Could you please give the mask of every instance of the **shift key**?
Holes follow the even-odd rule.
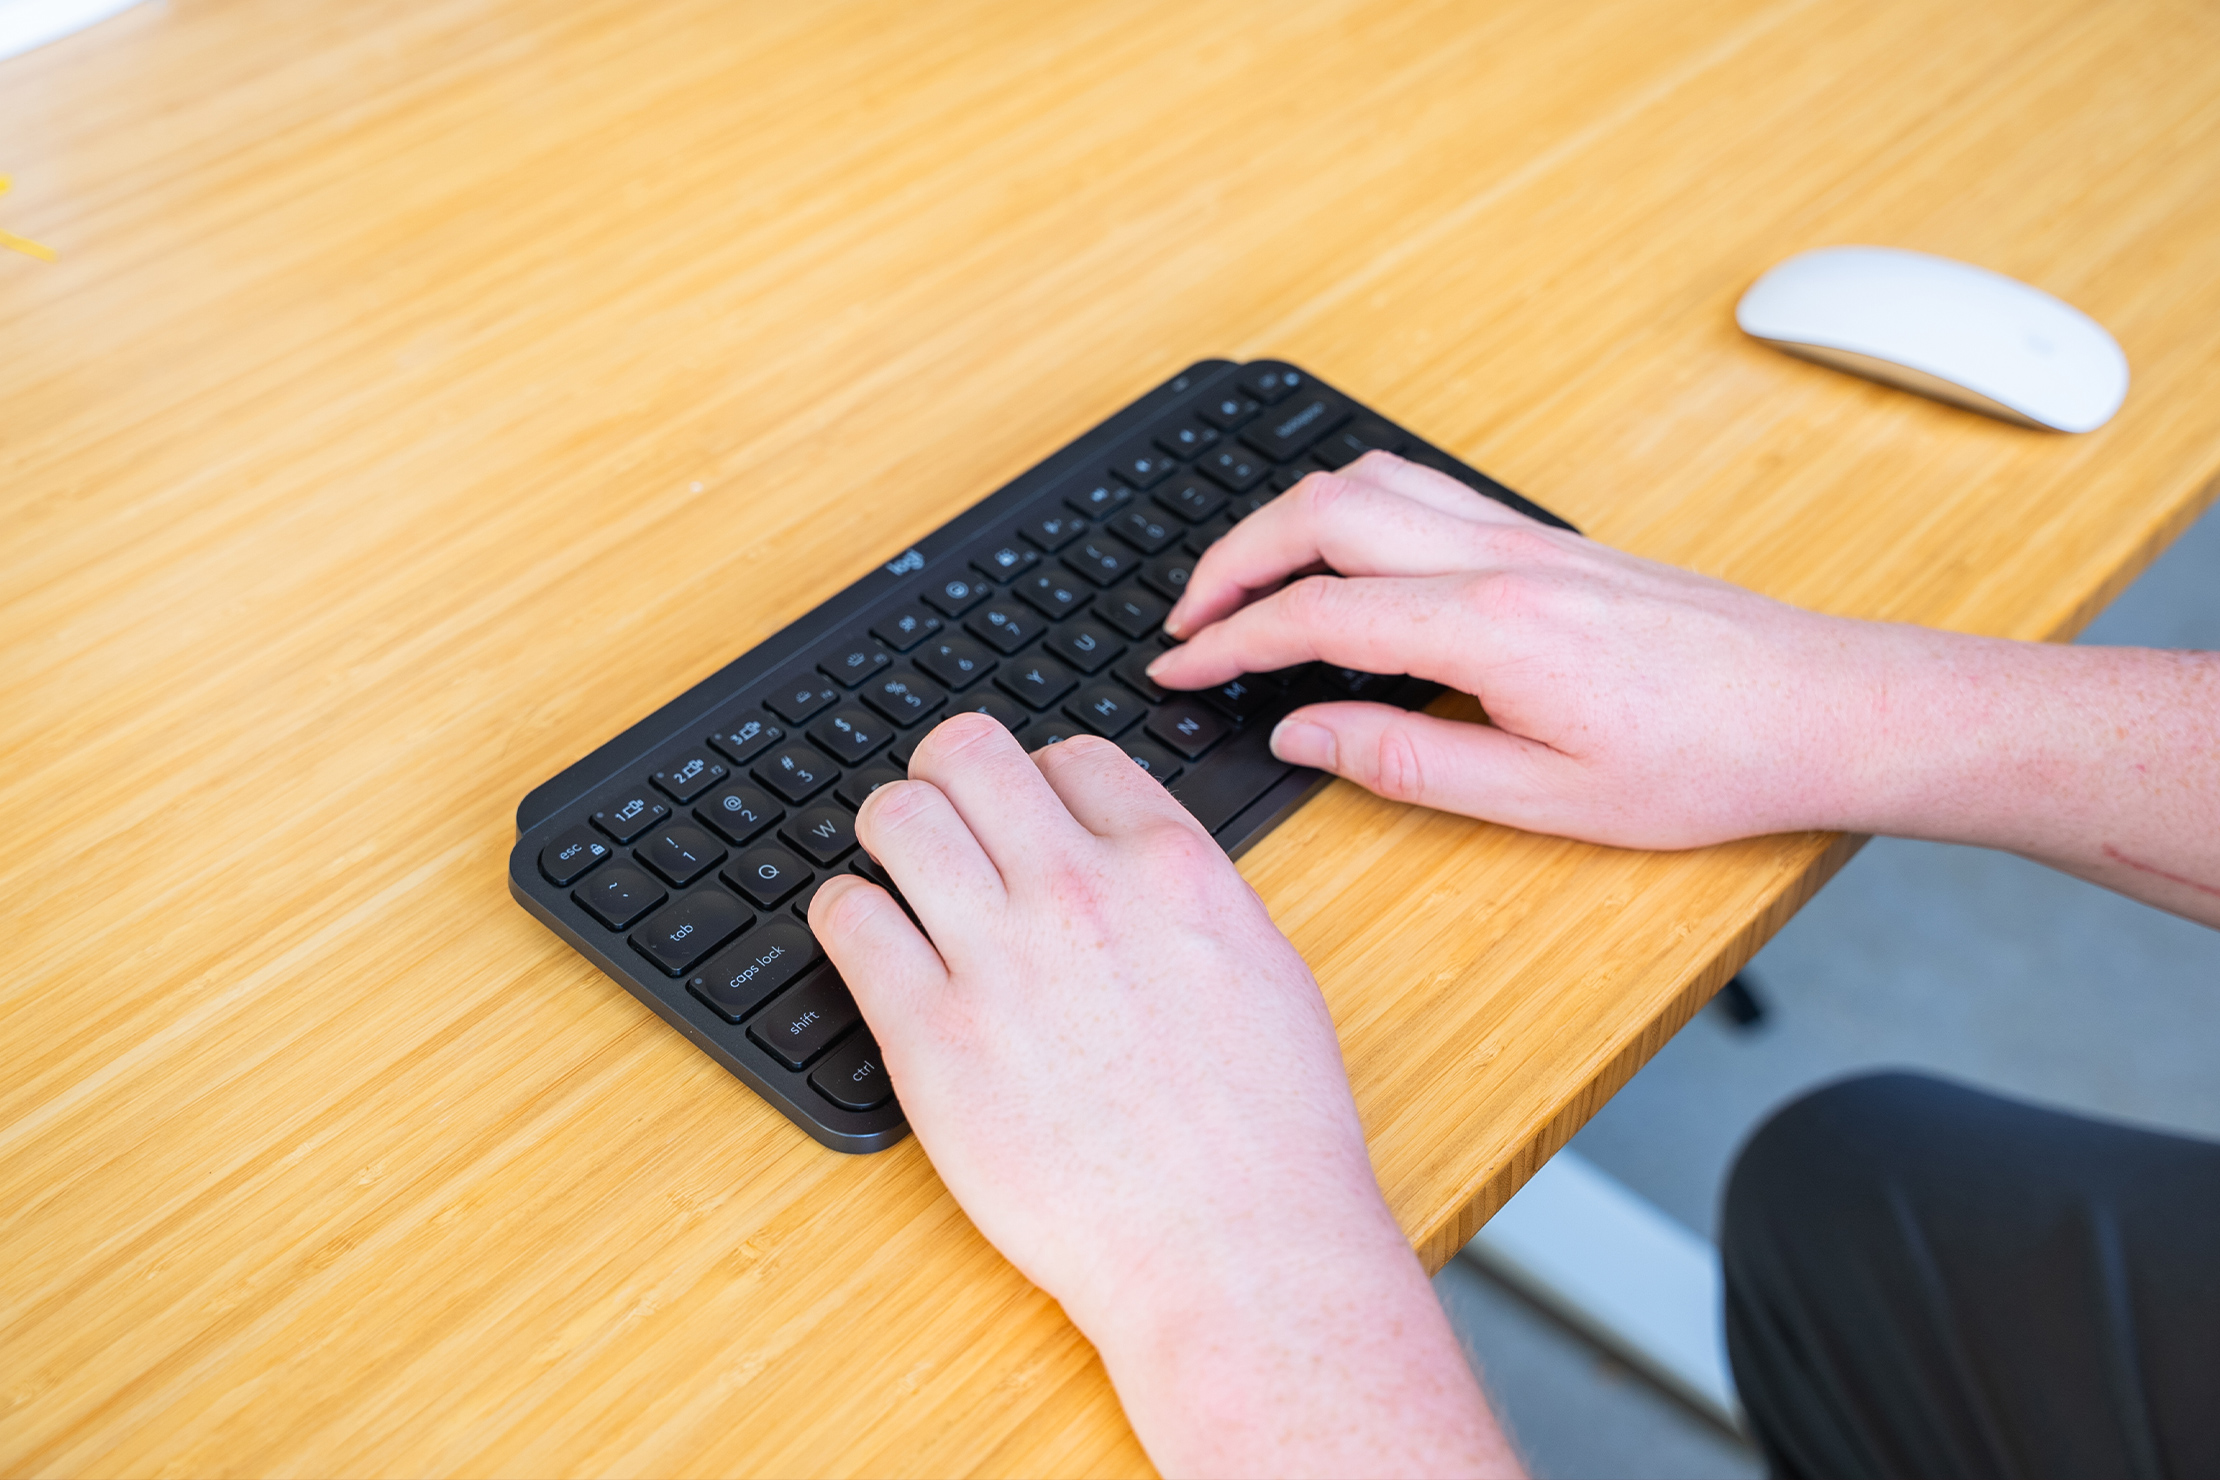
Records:
[[[791,1069],[802,1069],[859,1021],[860,1012],[839,974],[827,966],[771,1003],[751,1028],[749,1035]]]

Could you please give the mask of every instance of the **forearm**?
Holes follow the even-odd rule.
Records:
[[[1155,1462],[1168,1474],[1518,1475],[1518,1461],[1492,1418],[1421,1267],[1391,1225],[1384,1241],[1374,1231],[1305,1233],[1203,1278],[1152,1278],[1148,1295],[1085,1325],[1100,1349],[1131,1423]]]
[[[1974,844],[2019,853],[2190,918],[2220,927],[2220,655],[2014,643],[1892,626],[1853,680],[1860,696],[1837,746],[1842,783],[1829,824],[1847,830]]]

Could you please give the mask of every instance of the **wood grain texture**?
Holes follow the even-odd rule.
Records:
[[[813,1145],[516,909],[501,876],[521,793],[854,577],[1192,358],[1277,353],[1309,365],[1610,541],[1824,609],[2034,638],[2074,632],[2212,497],[2220,440],[2220,13],[2194,0],[1637,0],[850,3],[170,0],[0,66],[0,167],[16,176],[8,224],[60,249],[58,264],[0,260],[0,802],[12,824],[0,871],[0,1469],[11,1474],[1132,1473],[1147,1467],[1085,1342],[972,1232],[913,1144],[858,1160]],[[1669,857],[1576,846],[1384,804],[1336,786],[1243,861],[1331,999],[1384,1187],[1428,1263],[1439,1264],[1849,855],[1848,840],[1786,836]],[[2136,375],[2122,415],[2088,437],[2038,435],[1849,380],[1741,339],[1730,306],[1756,272],[1796,250],[1837,241],[1899,244],[1981,262],[2059,293],[2114,329]]]

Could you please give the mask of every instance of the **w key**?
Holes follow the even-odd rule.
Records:
[[[819,806],[800,812],[783,831],[785,838],[798,849],[821,865],[829,865],[855,847],[854,819],[846,810],[837,807]]]

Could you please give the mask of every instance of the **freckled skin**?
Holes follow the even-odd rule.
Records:
[[[1166,1474],[1511,1474],[1517,1467],[1372,1176],[1330,1019],[1309,972],[1221,851],[1165,792],[1106,741],[1079,738],[1029,756],[988,717],[952,717],[917,746],[910,781],[881,788],[864,803],[857,832],[919,914],[922,933],[881,889],[847,877],[816,895],[810,922],[856,992],[920,1142],[979,1230],[1065,1309],[1099,1349],[1144,1446]],[[1538,525],[1432,471],[1375,452],[1338,474],[1314,474],[1211,547],[1166,625],[1189,640],[1150,669],[1166,688],[1198,688],[1310,660],[1423,676],[1475,695],[1490,721],[1472,725],[1360,702],[1311,706],[1282,721],[1273,748],[1389,796],[1541,831],[1631,847],[1682,848],[1783,829],[1878,832],[2012,849],[2208,924],[2220,924],[2220,660],[2215,655],[2050,647],[1822,616]]]
[[[812,904],[811,923],[856,993],[920,1143],[980,1231],[1063,1307],[1099,1349],[1143,1445],[1167,1474],[1516,1474],[1518,1465],[1491,1418],[1423,1272],[1375,1184],[1330,1017],[1309,971],[1222,851],[1163,789],[1106,740],[1076,738],[1029,757],[993,719],[970,713],[947,720],[917,746],[907,782],[879,788],[860,812],[857,832],[918,913],[922,934],[883,891],[854,879],[829,883]]]
[[[1166,626],[1190,640],[1151,667],[1156,682],[1180,690],[1316,659],[1372,671],[1413,673],[1475,695],[1492,723],[1480,726],[1358,702],[1313,706],[1289,716],[1274,739],[1281,757],[1332,770],[1385,795],[1540,831],[1629,847],[1684,848],[1767,832],[1824,829],[1955,841],[2015,851],[2207,924],[2220,924],[2220,655],[2020,643],[1813,614],[1707,577],[1633,557],[1524,518],[1432,470],[1375,452],[1338,474],[1315,474],[1233,530],[1201,558]]]

